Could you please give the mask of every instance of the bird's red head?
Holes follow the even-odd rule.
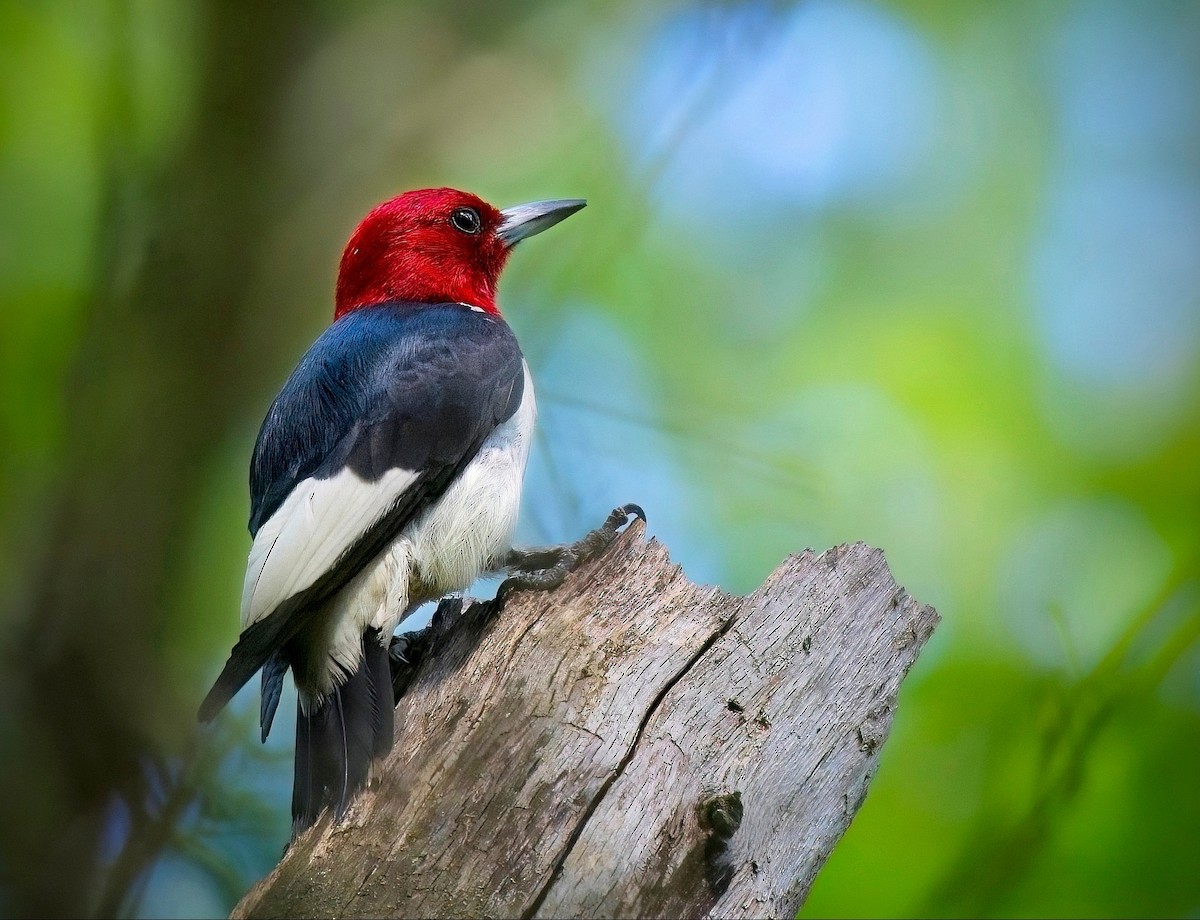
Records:
[[[585,206],[582,200],[544,201],[500,211],[475,195],[449,188],[409,191],[374,208],[354,231],[342,256],[337,283],[335,318],[362,307],[393,301],[423,303],[464,302],[494,313],[497,282],[514,243],[559,221]]]

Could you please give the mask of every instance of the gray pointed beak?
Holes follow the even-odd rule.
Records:
[[[528,203],[504,209],[500,212],[503,220],[497,231],[497,235],[507,246],[511,247],[521,240],[534,235],[556,224],[585,207],[586,203],[585,199],[557,199]]]

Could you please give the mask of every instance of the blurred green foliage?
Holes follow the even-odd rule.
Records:
[[[216,731],[196,735],[191,712],[232,641],[245,552],[246,464],[261,413],[302,350],[328,320],[336,261],[348,232],[371,205],[406,188],[454,184],[503,205],[540,197],[586,195],[588,211],[515,255],[500,294],[538,380],[542,420],[520,535],[528,542],[577,535],[615,503],[635,499],[691,576],[749,591],[790,551],[860,539],[883,547],[899,580],[945,619],[909,681],[869,799],[817,882],[803,915],[1193,915],[1200,907],[1200,594],[1196,585],[1200,467],[1200,7],[1190,3],[631,3],[284,3],[4,0],[0,7],[0,582],[3,599],[0,734],[0,904],[7,913],[221,914],[276,858],[287,833],[290,737],[258,749],[249,694]]]

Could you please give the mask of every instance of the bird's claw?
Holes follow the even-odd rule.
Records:
[[[626,518],[632,516],[641,519],[644,523],[647,522],[646,514],[642,507],[635,503],[627,503],[614,510],[625,513]]]
[[[449,595],[440,600],[437,607],[431,617],[430,625],[434,628],[435,632],[440,632],[445,625],[461,614],[465,601],[464,597],[457,595]]]
[[[574,543],[532,550],[511,550],[504,566],[514,573],[501,584],[496,596],[501,603],[513,592],[521,589],[551,590],[562,584],[568,574],[581,564],[597,557],[611,545],[623,527],[630,523],[631,518],[646,520],[645,512],[638,504],[629,503],[613,509],[603,524]]]

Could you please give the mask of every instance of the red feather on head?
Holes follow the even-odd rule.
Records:
[[[353,232],[341,258],[336,291],[335,320],[355,309],[392,301],[422,303],[463,302],[497,314],[495,299],[498,280],[510,250],[497,234],[503,218],[499,210],[472,194],[449,188],[409,191],[374,208]],[[455,213],[465,209],[478,216],[478,229],[473,232],[462,228],[472,226],[468,215]]]

